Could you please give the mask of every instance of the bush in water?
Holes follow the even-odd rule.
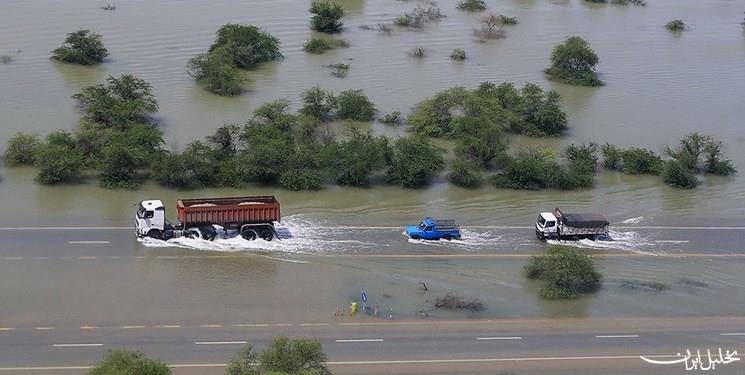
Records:
[[[411,188],[420,187],[429,183],[433,177],[439,173],[444,167],[444,161],[443,156],[444,150],[431,144],[427,138],[420,136],[409,136],[399,139],[394,142],[392,150],[391,165],[387,172],[386,178],[388,182],[393,184]]]
[[[34,165],[36,159],[36,155],[39,149],[41,142],[39,135],[35,134],[30,134],[19,132],[15,134],[8,140],[6,149],[4,153],[4,161],[7,166]]]
[[[479,11],[485,10],[487,8],[486,3],[482,0],[460,0],[457,5],[457,9],[474,12]]]
[[[105,57],[108,56],[108,52],[103,43],[101,35],[87,30],[79,30],[68,34],[62,46],[52,51],[50,59],[71,63],[83,65],[93,65],[102,62]]]
[[[323,89],[318,86],[312,88],[305,91],[302,95],[302,100],[304,104],[300,111],[301,114],[311,116],[322,122],[328,121],[332,119],[338,106],[336,99],[332,91]]]
[[[336,98],[336,102],[338,106],[337,117],[341,119],[348,119],[356,121],[372,121],[377,113],[375,106],[364,93],[363,90],[347,90],[339,93],[339,94]]]
[[[597,54],[591,47],[589,43],[580,37],[574,36],[568,38],[562,43],[556,46],[551,53],[551,66],[544,71],[550,79],[566,83],[571,85],[592,86],[599,86],[604,83],[598,79],[595,68],[599,61]]]
[[[75,149],[67,145],[55,141],[47,137],[47,141],[40,146],[36,156],[36,165],[39,169],[37,177],[38,182],[45,185],[53,185],[62,183],[77,182],[81,179],[81,173],[83,166],[83,162],[82,158]]]
[[[230,56],[221,50],[211,53],[205,53],[199,54],[189,60],[187,64],[187,74],[199,81],[204,81],[206,84],[206,89],[213,93],[224,96],[234,96],[238,95],[243,91],[241,86],[243,79],[240,73],[231,60]]]
[[[590,255],[580,250],[565,246],[551,245],[545,254],[532,257],[530,261],[524,268],[525,275],[530,279],[543,280],[544,284],[540,292],[542,297],[548,299],[563,299],[576,298],[584,294],[590,293],[599,289],[602,276],[596,268]]]
[[[375,137],[369,132],[361,132],[355,128],[351,128],[351,135],[346,139],[340,142],[332,141],[324,147],[322,159],[322,163],[336,183],[340,185],[363,186],[369,185],[371,176],[385,168],[387,159],[390,153],[390,148],[387,137]]]
[[[135,123],[146,123],[151,121],[150,115],[158,111],[158,103],[152,92],[152,87],[148,82],[129,74],[124,74],[118,77],[109,76],[106,80],[106,84],[100,84],[86,87],[72,97],[77,100],[86,121],[114,128],[123,129]]]
[[[227,24],[220,27],[217,32],[217,37],[207,52],[212,53],[220,52],[225,53],[230,58],[235,66],[242,69],[250,69],[258,64],[275,60],[282,58],[283,56],[280,50],[280,43],[277,38],[253,25]]]
[[[328,33],[333,33],[340,32],[344,24],[340,20],[344,14],[343,8],[340,5],[330,1],[313,1],[309,10],[312,15],[310,25],[313,30]]]
[[[138,161],[130,148],[121,142],[113,142],[106,147],[103,152],[104,156],[102,163],[103,167],[99,180],[99,185],[104,188],[113,189],[117,188],[134,189],[141,185],[142,179],[137,170]]]
[[[679,19],[674,19],[676,20],[669,21],[665,26],[666,29],[671,32],[680,32],[688,30],[689,27],[686,23]]]
[[[458,159],[453,162],[453,164],[450,171],[447,176],[448,181],[449,181],[455,185],[467,188],[473,188],[481,186],[483,182],[483,177],[479,167],[474,165],[470,162]]]

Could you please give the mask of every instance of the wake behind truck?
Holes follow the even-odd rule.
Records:
[[[590,213],[563,213],[559,208],[555,208],[552,212],[544,212],[540,213],[536,222],[535,227],[536,236],[541,240],[550,239],[590,239],[594,240],[608,235],[608,231],[609,223],[603,215]]]
[[[277,235],[273,223],[281,220],[280,205],[275,196],[244,196],[242,197],[184,199],[176,201],[178,223],[172,223],[166,219],[165,206],[161,200],[144,200],[139,203],[135,219],[136,235],[141,238],[146,237],[164,240],[181,237],[200,238],[207,240],[213,240],[217,234],[216,225],[222,227],[224,231],[235,230],[246,240],[253,240],[260,238],[269,242]]]

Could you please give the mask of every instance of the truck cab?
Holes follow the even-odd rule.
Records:
[[[537,238],[541,239],[554,238],[558,237],[558,220],[555,215],[551,212],[541,212],[535,224],[535,230]]]
[[[456,224],[454,220],[436,220],[430,217],[426,217],[417,226],[408,226],[406,229],[406,234],[410,239],[437,240],[444,239],[448,240],[461,238],[460,228]]]
[[[165,206],[161,200],[144,200],[139,203],[138,206],[135,217],[135,226],[137,237],[149,237],[160,238],[166,229]]]

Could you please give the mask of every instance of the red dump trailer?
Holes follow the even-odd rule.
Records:
[[[140,202],[136,219],[138,236],[165,239],[180,237],[199,237],[210,240],[214,239],[216,235],[215,225],[219,226],[226,230],[237,230],[244,239],[251,240],[261,238],[270,242],[276,235],[274,223],[280,221],[281,217],[280,204],[274,196],[244,196],[236,197],[183,199],[177,201],[177,211],[178,223],[169,223],[165,217],[165,207],[161,200],[147,200]]]

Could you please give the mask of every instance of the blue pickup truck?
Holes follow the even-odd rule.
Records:
[[[438,240],[442,239],[449,240],[461,238],[460,227],[456,224],[454,220],[436,220],[430,217],[426,217],[416,226],[408,226],[406,229],[406,234],[409,238],[417,240]]]

